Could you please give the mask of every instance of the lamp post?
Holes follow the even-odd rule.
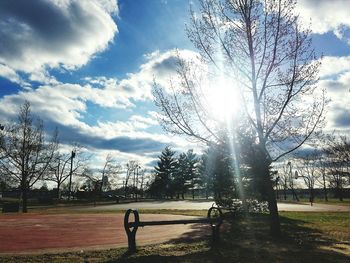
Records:
[[[4,142],[3,141],[3,136],[4,135],[0,134],[0,145],[1,147]],[[0,131],[3,131],[5,127],[4,126],[0,124]],[[5,158],[2,156],[0,156],[0,159]]]
[[[278,185],[280,178],[280,176],[277,176],[275,180],[276,188],[276,200],[280,199],[279,198],[278,189]]]
[[[299,199],[294,189],[294,183],[293,183],[293,173],[292,173],[292,165],[290,161],[287,164],[289,166],[290,170],[289,172],[290,187],[292,191],[292,195],[293,195],[293,200],[296,199],[299,202]],[[295,176],[298,176],[298,172],[297,171],[295,171],[295,176],[294,177],[295,179],[297,179],[297,177],[295,178]]]
[[[73,158],[74,158],[76,153],[74,152],[76,151],[72,151],[71,154],[71,159],[70,172],[69,187],[69,193],[68,200],[72,199],[71,198],[71,192],[72,194],[71,188],[72,176]]]
[[[142,167],[139,165],[137,165],[136,170],[136,184],[134,186],[135,195],[136,199],[136,203],[138,200],[138,194],[137,192],[138,188],[137,190],[138,180],[138,175],[139,169]]]
[[[129,167],[129,163],[125,166],[127,166],[126,176],[125,180],[124,189],[124,196],[126,200],[127,197],[127,186],[130,174]]]

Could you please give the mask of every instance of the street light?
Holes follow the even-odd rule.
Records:
[[[298,179],[299,175],[298,176],[298,171],[295,171],[295,179]]]
[[[72,193],[71,189],[72,175],[73,159],[74,158],[75,158],[76,153],[75,153],[74,149],[71,153],[71,157],[70,160],[71,158],[70,173],[69,188],[69,193],[68,200],[72,199],[71,198],[71,191]]]
[[[137,165],[136,170],[136,186],[134,182],[134,188],[136,199],[136,203],[138,200],[138,196],[137,191],[138,191],[137,187],[138,183],[138,175],[139,169],[142,167],[139,165]]]
[[[290,187],[292,191],[293,196],[293,200],[296,199],[299,203],[299,199],[294,189],[293,176],[292,169],[292,165],[290,161],[286,164],[288,165],[290,169],[289,173]],[[298,173],[299,172],[295,171],[294,178],[297,179],[298,177]]]

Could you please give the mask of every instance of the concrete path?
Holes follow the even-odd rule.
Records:
[[[130,208],[137,209],[173,209],[188,210],[193,209],[197,210],[208,209],[213,205],[213,201],[189,201],[162,201],[142,202],[138,202],[119,204],[105,205],[93,207],[86,208],[76,208],[79,209],[92,211],[107,210],[113,211],[116,210],[125,210]],[[279,203],[278,205],[279,211],[301,211],[320,212],[324,211],[345,212],[350,212],[350,206],[332,205],[324,204],[320,204],[314,203],[312,207],[309,203],[302,203],[298,204],[290,203]]]
[[[71,214],[52,215],[30,214],[0,214],[0,254],[23,254],[52,253],[74,251],[104,249],[127,246],[127,240],[124,228],[124,215],[120,214]],[[209,224],[190,224],[183,225],[140,227],[137,232],[137,244],[140,245],[161,243],[169,241],[179,241],[208,238],[210,237],[211,230]],[[140,221],[192,219],[197,217],[177,215],[164,215],[140,214]]]

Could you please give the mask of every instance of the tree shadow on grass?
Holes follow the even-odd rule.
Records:
[[[191,225],[192,231],[184,234],[180,237],[172,240],[165,244],[153,246],[140,247],[137,253],[132,255],[125,254],[122,258],[107,261],[110,262],[133,262],[137,263],[150,262],[217,262],[221,263],[228,262],[306,262],[350,262],[350,256],[327,248],[335,247],[339,242],[315,229],[304,226],[305,221],[281,217],[282,233],[282,237],[278,238],[272,238],[269,234],[269,224],[267,215],[258,214],[242,217],[237,217],[226,222],[221,229],[221,241],[217,249],[210,249],[211,231],[209,225],[197,224]]]

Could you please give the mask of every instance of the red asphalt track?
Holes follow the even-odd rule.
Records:
[[[124,214],[70,214],[52,215],[30,214],[5,214],[0,216],[0,254],[19,254],[69,251],[101,249],[127,246],[127,240],[123,224]],[[138,244],[151,244],[179,240],[183,238],[193,238],[211,233],[209,225],[190,224],[190,225],[153,226],[138,229],[136,239]],[[194,218],[178,215],[162,215],[140,214],[140,221],[163,220],[169,220],[189,218]]]

